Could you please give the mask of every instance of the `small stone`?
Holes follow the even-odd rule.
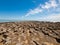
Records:
[[[28,42],[28,40],[25,40],[26,45]]]

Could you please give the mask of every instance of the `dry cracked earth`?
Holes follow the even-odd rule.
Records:
[[[60,45],[60,22],[53,22],[55,23],[51,22],[46,22],[32,21],[27,21],[25,22],[12,22],[0,23],[0,45]]]

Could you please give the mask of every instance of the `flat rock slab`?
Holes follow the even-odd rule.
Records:
[[[60,45],[60,22],[55,22],[57,23],[53,22],[55,23],[51,22],[45,22],[31,21],[26,21],[24,22],[12,22],[0,23],[0,45]]]

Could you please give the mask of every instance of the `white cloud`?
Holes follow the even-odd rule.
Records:
[[[40,6],[44,9],[49,9],[51,7],[49,3],[46,2],[45,5]]]
[[[60,4],[60,0],[58,0],[59,2]]]
[[[60,22],[60,14],[50,14],[52,15],[45,16],[37,20],[41,20],[40,19],[43,21],[49,21],[56,22]]]
[[[59,1],[58,3],[57,1],[57,0],[50,0],[47,2],[46,1],[44,5],[42,5],[40,4],[37,8],[33,9],[30,9],[26,15],[21,18],[23,18],[28,16],[37,14],[38,13],[44,12],[44,10],[49,10],[49,12],[52,12],[53,11],[53,15],[52,13],[48,14],[47,12],[48,16],[47,15],[43,17],[38,18],[35,20],[45,21],[49,21],[60,22],[60,13],[59,14],[57,13],[54,14],[54,10],[56,12],[60,12],[60,6],[58,5],[60,5],[60,0],[58,0]],[[50,10],[51,8],[52,10]]]
[[[58,5],[56,1],[57,0],[49,0],[49,2],[45,2],[45,5],[41,5],[42,8],[45,9],[56,8]]]
[[[34,9],[32,10],[31,8],[30,10],[25,16],[33,15],[39,13],[43,12],[44,10],[45,9],[56,8],[58,5],[56,1],[57,0],[50,0],[47,2],[45,2],[45,5],[41,5]],[[41,7],[41,8],[40,9],[40,7]]]
[[[56,2],[58,1],[56,0],[49,0],[47,3],[46,1],[44,5],[42,4],[40,4],[37,8],[33,9],[30,9],[24,17],[23,15],[23,18],[31,15],[35,15],[39,13],[44,12],[44,10],[47,10],[52,11],[48,9],[51,9],[49,8],[55,9],[57,10],[55,10],[56,12],[59,7],[60,4]],[[48,16],[52,18],[53,16]],[[58,17],[56,15],[57,19]],[[60,0],[58,0],[59,1],[60,3]],[[59,11],[60,10],[58,10],[58,11]],[[59,15],[59,17],[60,17],[60,16]],[[49,18],[49,20],[50,20],[50,19]],[[55,18],[55,17],[54,17],[54,18]]]
[[[52,0],[50,1],[51,3],[51,7],[55,8],[56,7],[59,5],[57,4],[56,0]]]
[[[38,8],[33,9],[35,10],[30,9],[30,10],[25,16],[33,15],[37,13],[41,13],[42,11],[42,9]]]

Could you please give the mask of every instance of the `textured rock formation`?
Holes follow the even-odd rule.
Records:
[[[60,45],[60,23],[59,22],[55,23],[51,22],[44,22],[32,21],[29,21],[25,22],[12,22],[4,23],[0,23],[0,45]]]

